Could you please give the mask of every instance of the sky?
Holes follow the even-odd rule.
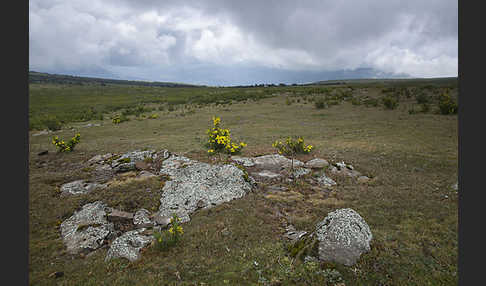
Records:
[[[219,86],[271,83],[301,83],[348,78],[408,78],[456,77],[458,73],[458,2],[450,0],[371,0],[365,1],[343,0],[265,0],[230,1],[226,0],[175,1],[169,0],[29,0],[29,71],[135,80],[173,82]]]

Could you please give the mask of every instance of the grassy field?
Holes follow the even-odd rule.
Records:
[[[168,88],[125,86],[81,86],[30,84],[30,119],[37,120],[43,116],[51,115],[63,120],[63,129],[44,135],[32,136],[39,131],[31,130],[29,138],[29,277],[31,285],[333,285],[340,282],[331,275],[315,274],[318,269],[338,271],[346,285],[458,285],[458,198],[451,186],[458,181],[458,115],[443,115],[438,112],[437,97],[447,90],[457,102],[457,81],[449,80],[423,84],[415,82],[378,84],[371,82],[332,86],[318,86],[234,88]],[[269,195],[263,186],[241,199],[195,213],[186,225],[180,244],[164,252],[149,247],[138,262],[131,263],[120,258],[105,264],[105,248],[88,257],[71,256],[66,252],[60,236],[59,224],[85,203],[101,200],[113,207],[132,212],[142,207],[153,211],[158,209],[162,179],[155,178],[140,182],[135,181],[89,194],[61,199],[58,189],[61,184],[77,179],[89,178],[92,170],[80,166],[96,154],[117,153],[146,148],[171,150],[201,161],[209,161],[204,145],[213,115],[220,116],[224,127],[231,129],[233,139],[249,144],[242,150],[243,157],[274,153],[272,142],[293,135],[303,136],[306,143],[314,145],[316,150],[299,158],[305,160],[318,156],[332,162],[344,161],[351,164],[360,172],[374,179],[367,185],[358,184],[349,179],[332,176],[339,184],[328,198],[323,198],[304,183],[289,186],[290,191],[277,195]],[[281,211],[296,228],[309,231],[331,211],[348,207],[354,209],[366,220],[373,234],[371,251],[361,256],[357,264],[351,267],[326,263],[316,264],[300,264],[287,252],[282,220],[276,213]],[[72,153],[57,153],[51,142],[52,135],[70,139],[77,131],[81,134],[81,141]],[[153,109],[148,112],[128,116],[131,120],[113,125],[110,117],[137,104]],[[92,107],[103,114],[103,119],[83,121],[70,115],[75,109]],[[423,92],[431,110],[423,113],[415,96]],[[392,110],[384,107],[382,98],[389,96],[398,99],[398,106]],[[56,271],[65,273],[62,277],[54,278],[48,276]],[[320,99],[328,106],[321,109],[315,107]],[[149,114],[158,114],[158,119],[146,119]],[[84,127],[88,123],[100,123],[98,127]],[[168,102],[179,100],[171,110]],[[43,150],[50,151],[47,155],[37,156]]]

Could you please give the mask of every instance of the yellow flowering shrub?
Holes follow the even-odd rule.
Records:
[[[220,127],[221,120],[220,117],[213,117],[213,127],[207,130],[208,140],[206,145],[209,149],[207,153],[211,155],[217,152],[224,152],[230,154],[235,154],[240,153],[243,148],[247,146],[247,144],[243,142],[237,144],[233,142],[231,138],[229,129],[225,129]]]
[[[305,146],[304,142],[304,138],[300,137],[295,138],[287,137],[284,144],[282,141],[276,140],[272,145],[273,147],[277,149],[279,154],[282,154],[292,156],[296,154],[305,154],[310,153],[314,146],[310,145]]]
[[[53,137],[52,142],[57,148],[58,150],[58,152],[69,152],[73,151],[76,144],[79,143],[80,139],[80,134],[78,133],[66,143],[64,140],[58,138],[60,137],[57,136]]]
[[[170,221],[169,228],[167,231],[154,232],[154,244],[157,249],[161,250],[165,250],[174,245],[179,241],[184,232],[182,227],[180,224],[180,220],[176,214],[174,214]]]

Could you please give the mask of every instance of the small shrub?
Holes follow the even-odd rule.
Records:
[[[352,105],[360,105],[362,104],[360,99],[358,98],[352,98],[351,101]]]
[[[324,99],[325,98],[317,98],[319,99],[315,100],[315,104],[314,102],[316,108],[319,109],[323,109],[328,107],[328,105]]]
[[[379,101],[377,99],[371,98],[367,98],[369,99],[364,100],[364,104],[368,107],[373,106],[373,107],[377,107],[379,105]]]
[[[424,113],[428,113],[430,110],[430,105],[427,103],[423,103],[419,106],[421,106],[421,112]]]
[[[147,119],[157,119],[158,118],[158,114],[153,114],[149,116],[148,115]]]
[[[422,92],[418,94],[415,98],[418,104],[420,104],[429,103],[429,99],[424,92]]]
[[[310,153],[313,148],[313,146],[311,145],[305,146],[303,137],[298,137],[290,138],[292,137],[287,137],[284,144],[282,141],[276,140],[271,146],[277,149],[279,154],[281,154],[286,155],[291,157],[291,168],[293,171],[293,161],[296,154],[305,154]]]
[[[122,114],[123,115],[118,115],[118,114],[113,117],[112,116],[112,121],[114,124],[118,124],[126,121],[129,121],[129,118]]]
[[[457,114],[458,108],[458,106],[456,102],[452,99],[448,93],[444,93],[440,96],[438,104],[440,113],[444,115],[453,114]]]
[[[398,100],[396,98],[389,96],[387,96],[382,99],[382,101],[383,103],[386,108],[392,110],[397,108],[398,106]]]
[[[154,246],[159,250],[166,250],[171,247],[178,243],[184,232],[182,226],[180,226],[180,220],[175,213],[170,222],[170,226],[168,230],[158,232],[154,232],[153,236],[155,238],[154,242]]]
[[[289,99],[289,97],[286,97],[286,102],[285,100],[286,105],[291,105],[292,104],[292,100]]]
[[[53,137],[52,142],[57,148],[58,150],[58,152],[70,152],[74,150],[75,145],[79,143],[80,139],[80,134],[78,133],[66,143],[64,140],[58,138],[60,137],[57,136]]]

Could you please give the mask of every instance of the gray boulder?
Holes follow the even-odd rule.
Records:
[[[100,201],[87,204],[83,206],[81,210],[76,212],[68,219],[61,223],[60,229],[62,238],[67,248],[68,253],[75,254],[92,251],[102,246],[105,240],[109,238],[114,231],[114,227],[113,223],[108,222],[106,218],[106,205]]]
[[[150,219],[150,213],[148,210],[144,209],[141,209],[136,212],[135,213],[133,217],[133,224],[136,225],[149,224],[153,224],[151,220]]]
[[[110,247],[105,258],[106,262],[114,258],[122,257],[127,259],[132,262],[138,260],[140,257],[140,250],[144,247],[151,243],[154,238],[150,236],[141,235],[142,232],[145,231],[145,227],[140,229],[127,232],[117,238],[112,242]]]
[[[232,160],[239,164],[244,166],[245,167],[251,167],[255,166],[255,164],[253,158],[244,157],[236,156],[231,156],[231,160]]]
[[[338,184],[332,179],[325,175],[327,174],[323,173],[322,174],[322,175],[316,178],[317,182],[320,186],[329,187],[336,185]]]
[[[181,156],[177,157],[171,157],[163,162],[161,174],[167,174],[173,179],[166,182],[162,191],[161,204],[159,208],[158,216],[165,217],[171,217],[173,213],[176,213],[183,223],[190,220],[189,214],[201,208],[207,208],[242,197],[252,190],[252,184],[245,179],[245,173],[241,170],[232,164],[220,165],[212,165],[195,161]]]
[[[325,219],[316,225],[316,235],[319,242],[318,249],[319,259],[323,261],[340,263],[349,266],[354,265],[361,255],[361,254],[369,251],[372,238],[372,234],[369,227],[362,217],[356,212],[349,208],[337,210],[328,214]]]
[[[329,164],[327,160],[319,158],[314,158],[314,159],[307,161],[304,166],[307,168],[313,168],[318,169],[323,168],[329,166]]]
[[[265,155],[253,158],[253,163],[254,161],[255,166],[261,169],[275,169],[279,170],[285,168],[289,168],[291,165],[291,159],[289,159],[279,154],[272,154],[270,155]],[[294,158],[293,162],[293,166],[296,167],[303,167],[304,163]]]
[[[92,191],[96,189],[100,189],[106,187],[105,185],[96,183],[90,183],[84,180],[78,180],[64,184],[60,187],[60,190],[63,195],[74,195],[85,194]]]

